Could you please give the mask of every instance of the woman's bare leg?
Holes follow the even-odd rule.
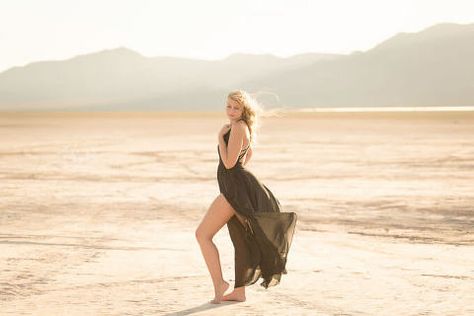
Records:
[[[233,209],[221,193],[219,194],[210,206],[207,212],[195,232],[196,238],[199,243],[201,250],[213,282],[215,293],[215,298],[209,302],[214,303],[220,303],[226,290],[228,289],[229,285],[223,278],[218,249],[211,239],[222,228],[235,213]]]

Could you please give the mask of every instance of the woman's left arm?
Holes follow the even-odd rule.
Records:
[[[226,169],[230,169],[230,168],[234,167],[237,162],[243,144],[243,140],[245,133],[244,126],[238,123],[233,123],[231,131],[229,137],[228,146],[226,145],[224,140],[223,135],[219,135],[219,149],[222,160]]]

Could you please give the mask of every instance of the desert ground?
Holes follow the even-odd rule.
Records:
[[[271,189],[285,210],[297,212],[298,220],[287,263],[288,272],[277,286],[265,289],[257,283],[247,288],[247,301],[208,304],[213,297],[212,282],[193,232],[214,198],[219,194],[216,176],[218,159],[217,132],[227,121],[223,112],[212,113],[0,113],[0,315],[457,315],[474,315],[474,112],[304,113],[286,113],[261,118],[257,144],[253,148],[253,157],[246,167]],[[232,244],[225,225],[213,239],[219,250],[225,279],[232,284],[234,276]]]

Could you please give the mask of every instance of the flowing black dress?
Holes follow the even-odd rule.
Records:
[[[281,212],[281,206],[279,201],[268,188],[243,166],[241,160],[251,144],[240,153],[237,163],[232,168],[226,169],[221,158],[218,144],[219,164],[217,170],[217,179],[220,191],[239,216],[232,216],[227,225],[235,251],[235,287],[247,286],[256,283],[261,276],[264,281],[259,284],[265,288],[279,284],[282,274],[287,274],[286,267],[287,257],[294,233],[297,217],[295,212]],[[228,144],[230,129],[224,136],[225,143]]]

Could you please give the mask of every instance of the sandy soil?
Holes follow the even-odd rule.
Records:
[[[241,303],[207,304],[213,296],[212,283],[194,235],[195,228],[218,192],[216,177],[217,161],[217,131],[226,122],[224,113],[190,114],[108,113],[80,114],[0,114],[0,315],[377,315],[474,315],[474,112],[427,113],[306,113],[264,118],[260,129],[259,140],[248,168],[278,196],[284,210],[298,212],[299,218],[287,266],[288,271],[278,286],[266,290],[257,283],[247,288],[247,302]],[[225,226],[216,236],[225,278],[233,282],[233,248]]]

